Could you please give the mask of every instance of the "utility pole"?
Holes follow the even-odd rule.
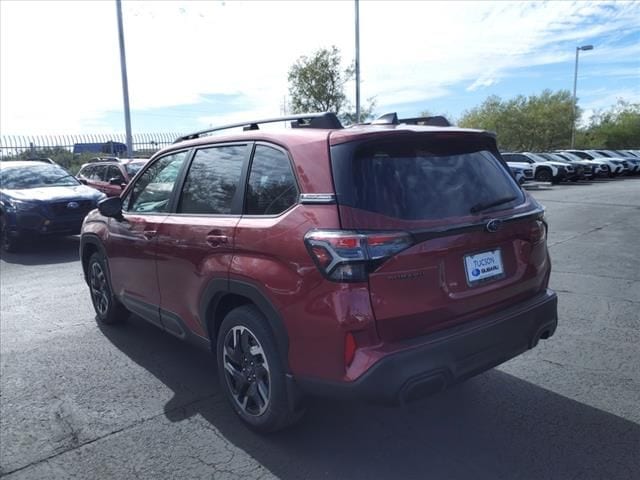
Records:
[[[132,135],[131,130],[130,112],[126,63],[122,14],[121,0],[116,0],[117,17],[119,37],[120,58],[124,106],[127,152],[129,157],[133,157]]]
[[[573,96],[573,113],[572,124],[571,145],[571,149],[575,149],[575,137],[577,117],[577,98],[576,94],[577,90],[577,82],[579,51],[586,51],[594,49],[593,45],[586,45],[584,46],[576,47],[575,64],[574,73]]]
[[[360,123],[360,62],[359,39],[359,0],[355,0],[355,60],[356,94],[356,123]]]

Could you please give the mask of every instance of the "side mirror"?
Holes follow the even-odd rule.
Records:
[[[76,179],[82,184],[87,185],[87,183],[88,183],[86,179],[80,177]]]
[[[122,182],[122,181],[120,178],[114,177],[110,179],[109,178],[108,184],[109,182],[109,185],[121,186]]]
[[[122,219],[122,201],[120,197],[109,197],[102,200],[98,203],[98,209],[100,213],[104,216],[118,219]]]

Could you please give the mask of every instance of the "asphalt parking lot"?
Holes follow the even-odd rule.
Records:
[[[395,409],[312,399],[305,419],[290,430],[266,437],[249,432],[235,417],[219,391],[211,357],[135,318],[120,327],[97,327],[77,256],[78,238],[59,239],[17,255],[5,255],[0,262],[0,475],[9,479],[125,478],[350,479],[631,479],[640,476],[640,178],[546,187],[530,192],[546,206],[550,225],[549,242],[553,264],[551,286],[559,293],[559,325],[555,337],[521,356],[447,391],[404,408]]]

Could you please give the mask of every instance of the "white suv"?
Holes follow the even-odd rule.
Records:
[[[567,150],[562,152],[562,153],[566,152],[571,153],[585,160],[602,162],[606,163],[609,168],[609,177],[613,177],[619,175],[623,173],[623,169],[624,167],[621,161],[605,157],[605,156],[594,151],[571,150]]]
[[[530,164],[534,171],[534,176],[537,181],[557,183],[575,175],[576,173],[574,167],[566,163],[550,161],[536,154],[528,152],[520,153],[501,153],[504,160],[508,162],[522,162]]]

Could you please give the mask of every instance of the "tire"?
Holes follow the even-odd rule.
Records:
[[[538,170],[535,175],[535,179],[538,181],[543,182],[551,182],[553,178],[552,175],[551,171],[546,168],[543,168]]]
[[[296,422],[302,415],[302,411],[296,412],[290,403],[287,388],[285,372],[273,335],[267,320],[255,306],[245,305],[236,308],[226,315],[218,332],[216,354],[220,383],[225,395],[236,413],[251,429],[263,433],[272,432],[286,428]]]
[[[19,250],[20,242],[20,237],[12,237],[9,233],[5,216],[0,214],[0,251],[8,253],[14,253]]]
[[[108,276],[108,272],[105,259],[103,255],[97,252],[91,255],[88,265],[88,280],[91,298],[96,314],[96,320],[100,323],[109,325],[119,323],[125,320],[128,315],[126,308],[119,302],[113,293]]]

